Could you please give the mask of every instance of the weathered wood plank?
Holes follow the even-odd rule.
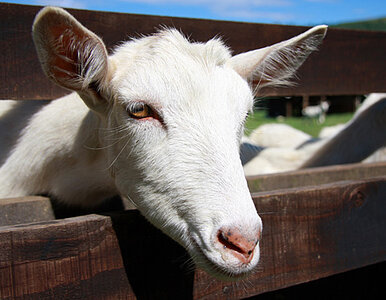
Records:
[[[106,299],[119,298],[161,299],[238,299],[313,280],[386,260],[386,177],[362,180],[252,194],[256,206],[263,219],[264,229],[261,244],[261,261],[255,273],[247,279],[246,284],[217,281],[202,271],[192,272],[186,253],[182,248],[148,223],[136,210],[98,216],[92,215],[86,217],[67,219],[34,225],[1,227],[0,235],[0,298],[7,299],[24,295],[30,299],[53,298],[58,299],[82,296],[83,299],[102,298]],[[123,263],[119,252],[116,237],[122,252]],[[124,263],[127,276],[122,269]]]
[[[258,211],[262,217],[264,227],[261,245],[261,262],[255,274],[248,278],[245,285],[218,282],[210,279],[205,273],[198,272],[196,277],[194,295],[195,299],[238,299],[317,279],[386,260],[386,192],[386,176],[381,179],[374,179],[325,185],[317,187],[310,187],[277,191],[268,193],[255,193],[253,197]]]
[[[379,162],[377,163],[363,163],[342,165],[305,169],[287,172],[271,174],[251,176],[247,177],[248,185],[251,192],[270,191],[279,189],[300,187],[302,186],[317,185],[347,180],[356,180],[386,175],[386,162]]]
[[[384,278],[386,278],[386,261],[383,262],[342,273],[306,283],[278,290],[247,298],[249,300],[264,300],[283,299],[306,300],[310,299],[315,300],[351,300],[355,299],[359,300],[368,299],[386,299],[386,291],[384,291]]]
[[[11,225],[44,221],[53,220],[55,218],[49,198],[34,196],[29,197],[13,198],[4,199],[0,199],[0,226]]]
[[[371,92],[386,92],[386,87],[384,83],[386,64],[384,57],[384,50],[386,46],[386,32],[370,32],[334,29],[330,29],[324,43],[318,52],[311,55],[299,72],[299,85],[290,88],[263,91],[267,95],[328,95],[365,94]],[[76,10],[68,10],[85,25],[102,37],[109,48],[130,36],[135,36],[152,33],[162,24],[180,29],[194,40],[205,41],[215,36],[222,36],[228,45],[237,53],[269,45],[291,37],[304,31],[305,27],[232,22],[126,14]],[[47,80],[41,71],[33,45],[31,37],[31,26],[35,15],[41,7],[0,3],[0,45],[3,52],[0,67],[0,99],[53,99],[67,93]]]
[[[109,217],[90,215],[85,217],[80,217],[31,225],[21,225],[0,227],[0,299],[134,299],[124,269],[118,243]]]

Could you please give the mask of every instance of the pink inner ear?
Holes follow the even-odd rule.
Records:
[[[80,79],[81,73],[80,68],[82,65],[80,54],[81,49],[78,47],[84,47],[84,43],[87,39],[83,31],[73,28],[67,28],[63,26],[52,26],[50,29],[53,39],[53,45],[50,66],[51,72],[55,78],[63,84],[66,84],[66,80],[74,81]]]
[[[103,42],[94,34],[88,30],[69,14],[61,9],[53,8],[45,8],[39,13],[35,19],[33,30],[34,41],[37,48],[40,61],[46,74],[54,81],[63,87],[78,91],[87,88],[90,82],[100,80],[104,75],[107,59],[107,54]]]

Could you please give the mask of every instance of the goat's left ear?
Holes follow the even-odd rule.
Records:
[[[327,29],[326,25],[321,25],[312,28],[305,32],[291,39],[263,48],[239,54],[231,58],[229,63],[236,72],[246,80],[257,80],[259,88],[273,85],[277,86],[289,84],[291,78],[312,51],[316,50],[319,45],[325,36]]]
[[[107,51],[104,44],[100,38],[82,25],[71,15],[61,8],[51,7],[46,7],[39,12],[35,18],[33,26],[33,38],[40,62],[46,75],[56,83],[65,88],[78,92],[86,104],[92,109],[99,112],[103,111],[106,106],[105,101],[100,97],[99,90],[106,78],[108,66],[108,58]]]

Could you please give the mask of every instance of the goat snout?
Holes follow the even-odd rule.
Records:
[[[243,233],[236,227],[229,227],[225,228],[218,229],[217,237],[217,241],[221,244],[223,249],[228,252],[228,251],[242,263],[246,264],[250,263],[253,257],[255,249],[261,237],[261,230],[257,229],[252,232]]]

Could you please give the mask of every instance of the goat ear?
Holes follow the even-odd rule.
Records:
[[[107,52],[104,44],[101,39],[78,22],[74,17],[64,10],[60,8],[50,7],[45,7],[39,12],[35,18],[33,26],[33,37],[39,60],[46,75],[56,83],[61,86],[78,92],[81,96],[93,93],[93,97],[82,97],[88,106],[93,109],[98,103],[97,91],[100,85],[105,80],[108,65]]]
[[[311,52],[317,49],[325,36],[327,28],[324,24],[313,28],[291,39],[260,49],[239,54],[231,58],[229,63],[233,68],[242,77],[246,80],[257,80],[259,88],[269,86],[277,86],[290,84],[290,80],[294,75],[296,71],[302,64]]]

